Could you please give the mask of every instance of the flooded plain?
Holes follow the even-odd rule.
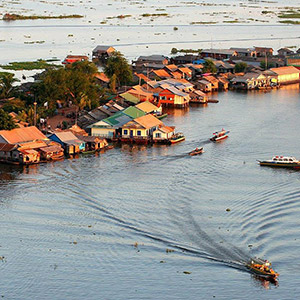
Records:
[[[1,224],[0,243],[0,272],[1,276],[0,295],[8,299],[249,299],[249,294],[254,299],[272,298],[281,299],[297,299],[300,292],[298,282],[299,275],[300,173],[296,171],[259,167],[257,159],[270,159],[274,154],[300,157],[299,122],[299,84],[268,92],[255,92],[245,93],[227,92],[214,95],[220,103],[191,107],[187,110],[170,110],[165,123],[176,127],[186,135],[186,141],[172,146],[155,146],[151,147],[123,145],[98,155],[84,155],[76,159],[22,168],[0,165],[0,220]],[[243,268],[243,263],[253,256],[269,259],[273,264],[274,269],[280,273],[278,286],[256,279]],[[223,127],[231,131],[228,139],[216,144],[209,141],[210,134]],[[193,157],[186,155],[190,150],[203,145],[205,151],[202,155]]]
[[[131,62],[141,55],[159,54],[170,55],[171,48],[186,49],[195,49],[262,46],[273,47],[275,51],[282,47],[291,47],[296,50],[300,47],[299,30],[299,25],[284,24],[279,22],[286,20],[297,21],[297,19],[284,19],[277,17],[288,12],[299,12],[300,0],[258,1],[245,1],[223,0],[206,1],[202,0],[188,1],[152,0],[142,1],[108,0],[100,1],[92,0],[85,2],[77,0],[55,1],[5,1],[1,0],[0,5],[0,18],[6,13],[13,13],[28,16],[62,16],[78,14],[83,16],[79,19],[46,19],[7,21],[0,20],[0,42],[1,52],[0,63],[4,64],[12,61],[26,61],[55,58],[62,60],[69,54],[86,55],[90,57],[93,49],[98,45],[111,45],[124,54]]]

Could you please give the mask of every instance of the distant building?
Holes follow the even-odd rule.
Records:
[[[74,62],[87,61],[88,61],[88,57],[87,56],[77,55],[68,55],[64,60],[62,63],[62,64],[67,65],[73,64]]]
[[[286,67],[273,68],[269,69],[278,75],[278,83],[281,84],[287,84],[296,83],[300,82],[300,70],[293,66],[284,66]]]
[[[256,57],[257,54],[255,48],[236,48],[232,47],[229,49],[236,51],[238,57]]]
[[[95,60],[104,61],[112,55],[112,53],[116,51],[115,48],[114,48],[110,46],[98,45],[92,52],[92,59]]]
[[[231,49],[203,49],[201,53],[201,56],[204,58],[212,58],[220,60],[227,59],[231,58],[233,56],[237,56],[238,55],[236,51]]]
[[[293,66],[298,68],[299,70],[300,68],[300,54],[297,54],[293,55],[286,57],[286,65],[289,66]]]
[[[273,48],[263,47],[254,47],[256,52],[256,56],[259,57],[263,57],[267,56],[268,57],[273,56],[273,52],[274,52]]]
[[[73,155],[84,151],[85,149],[85,142],[81,140],[78,139],[72,132],[68,131],[69,132],[56,132],[50,135],[49,137],[51,140],[61,144],[64,149],[66,154],[71,155]]]
[[[283,57],[294,54],[294,51],[291,50],[287,48],[281,48],[277,51],[279,56],[285,56]]]

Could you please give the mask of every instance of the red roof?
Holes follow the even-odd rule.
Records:
[[[47,138],[38,128],[34,126],[29,126],[31,127],[18,128],[11,130],[1,130],[0,133],[0,137],[2,137],[7,143],[14,144],[31,141],[36,140],[46,140]]]

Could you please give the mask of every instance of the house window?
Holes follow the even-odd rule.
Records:
[[[162,100],[166,100],[166,96],[161,96],[160,99]]]
[[[128,130],[124,130],[124,135],[128,135]]]
[[[139,130],[137,130],[137,136],[141,136],[141,131]]]
[[[157,138],[161,138],[161,133],[156,133],[155,136]]]

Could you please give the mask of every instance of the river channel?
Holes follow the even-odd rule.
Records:
[[[1,276],[0,295],[5,299],[247,299],[275,298],[280,299],[297,299],[300,293],[298,282],[299,278],[300,172],[288,170],[260,167],[256,160],[270,158],[274,155],[290,155],[300,158],[299,119],[300,104],[298,84],[266,93],[260,92],[239,93],[231,91],[212,95],[221,101],[204,106],[195,106],[185,110],[171,110],[164,122],[184,132],[187,140],[177,145],[152,147],[123,145],[98,155],[84,155],[78,158],[22,168],[0,165],[0,272]],[[275,270],[280,273],[278,286],[260,281],[238,266],[252,256],[263,257],[271,261]],[[223,127],[231,131],[229,138],[217,144],[208,141],[212,133]],[[200,156],[191,157],[186,154],[200,145],[206,151]]]

